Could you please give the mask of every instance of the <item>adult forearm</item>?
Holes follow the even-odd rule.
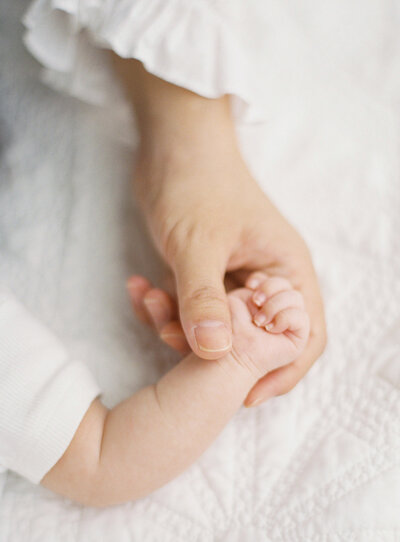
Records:
[[[214,131],[218,132],[221,145],[236,145],[235,133],[228,95],[215,99],[209,99],[161,79],[146,71],[141,63],[135,60],[126,60],[114,55],[114,62],[116,70],[122,82],[129,100],[133,106],[141,139],[142,150],[154,154],[158,151],[162,153],[178,153],[180,148],[187,148],[195,143],[200,144],[210,140],[210,136]]]

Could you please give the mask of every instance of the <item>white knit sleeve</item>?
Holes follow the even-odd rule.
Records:
[[[99,395],[100,390],[88,369],[83,363],[71,360],[60,342],[17,301],[7,292],[0,289],[0,467],[15,471],[35,483],[39,482],[64,453],[90,404]]]

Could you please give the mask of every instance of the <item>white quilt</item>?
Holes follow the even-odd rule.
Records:
[[[326,63],[304,78],[303,88],[277,88],[269,125],[242,126],[239,130],[244,152],[259,182],[305,237],[313,253],[325,299],[329,333],[329,347],[302,382],[290,394],[270,400],[264,407],[239,411],[209,450],[185,473],[144,500],[104,510],[82,508],[10,473],[0,475],[0,542],[197,542],[400,542],[400,51],[390,10],[378,29],[387,35],[378,51],[365,49],[371,58],[346,71],[330,60],[327,42]],[[9,200],[8,213],[0,218],[1,251],[0,276],[28,306],[65,340],[72,352],[88,363],[104,390],[104,401],[110,406],[159,376],[176,359],[132,317],[124,287],[125,278],[134,272],[144,272],[156,280],[161,272],[156,257],[141,233],[141,224],[128,198],[131,151],[112,135],[119,128],[111,112],[99,110],[58,95],[37,82],[38,66],[22,48],[20,19],[25,2],[15,0],[4,5],[0,39],[1,197]]]

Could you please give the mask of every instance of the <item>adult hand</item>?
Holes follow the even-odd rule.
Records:
[[[176,320],[171,327],[170,320],[175,308],[152,291],[145,299],[145,305],[140,304],[141,294],[151,288],[140,279],[132,278],[129,284],[135,307],[147,319],[146,310],[153,317],[163,340],[183,352],[186,346],[185,335],[191,348],[202,357],[212,359],[223,355],[229,348],[230,316],[226,301],[224,278],[226,272],[233,286],[244,285],[257,290],[257,270],[262,270],[269,276],[286,276],[303,295],[311,322],[310,340],[302,355],[293,363],[271,372],[260,380],[250,393],[246,401],[247,406],[259,403],[272,396],[286,393],[296,385],[323,351],[326,342],[324,312],[317,279],[307,247],[299,235],[254,184],[248,180],[245,193],[230,189],[223,197],[225,205],[218,205],[217,201],[222,195],[206,189],[206,183],[199,184],[197,189],[190,192],[193,199],[188,213],[182,208],[179,214],[173,196],[189,205],[188,195],[183,199],[177,194],[186,187],[182,185],[171,194],[171,200],[164,208],[165,215],[159,211],[150,215],[150,220],[156,229],[160,228],[160,239],[165,239],[162,252],[173,270],[176,279],[181,328]],[[206,334],[196,336],[196,327],[206,320]],[[151,305],[152,302],[159,302],[159,308],[153,307],[160,315],[155,320]],[[221,322],[221,327],[209,326],[209,321]],[[167,230],[162,227],[170,223],[172,227]],[[173,213],[174,220],[170,219],[169,212]]]
[[[154,77],[146,72],[139,63],[119,65],[128,87],[131,91],[141,134],[141,142],[135,172],[135,187],[155,243],[174,273],[181,325],[187,341],[194,352],[205,359],[215,359],[225,354],[231,348],[231,325],[224,281],[227,275],[237,285],[254,283],[257,271],[263,271],[269,276],[286,276],[303,295],[311,322],[310,340],[302,355],[293,363],[271,372],[260,380],[249,394],[245,404],[257,404],[269,397],[285,393],[294,387],[324,350],[326,339],[323,305],[316,276],[308,249],[300,236],[275,207],[252,178],[238,150],[228,98],[208,100]],[[133,280],[129,283],[133,302],[137,298],[135,291],[148,287]],[[144,307],[137,307],[138,311],[145,315]]]

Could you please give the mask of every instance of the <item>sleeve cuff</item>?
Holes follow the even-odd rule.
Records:
[[[100,390],[89,370],[82,362],[71,360],[62,344],[20,304],[14,299],[0,291],[0,460],[1,466],[16,472],[37,484],[61,457],[70,443],[80,423],[92,401],[100,394]]]

